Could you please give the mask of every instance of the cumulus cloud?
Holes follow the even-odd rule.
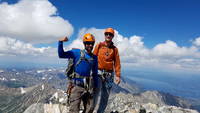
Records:
[[[0,4],[0,34],[1,36],[5,36],[14,38],[25,41],[31,43],[48,43],[53,42],[58,39],[57,38],[65,36],[70,36],[73,32],[73,28],[71,24],[66,20],[65,20],[57,14],[57,10],[55,6],[54,6],[47,0],[20,0],[18,3],[14,4],[9,4],[5,2]]]
[[[29,43],[25,43],[19,40],[17,40],[12,38],[6,37],[0,37],[0,55],[3,56],[18,56],[22,55],[31,56],[55,56],[55,48],[50,47],[46,47],[38,48],[34,47],[33,45]]]
[[[167,56],[172,57],[176,57],[191,56],[195,56],[195,53],[199,52],[197,51],[199,50],[195,47],[192,47],[194,46],[187,48],[189,47],[180,47],[174,42],[170,40],[167,40],[165,43],[156,45],[153,49],[154,54],[158,56],[162,56],[167,57]]]
[[[47,47],[43,47],[39,48],[35,47],[31,44],[30,43],[26,43],[22,41],[15,39],[7,37],[0,37],[0,59],[1,65],[8,66],[6,65],[10,65],[9,64],[18,66],[21,65],[23,66],[23,64],[29,64],[29,66],[33,66],[32,64],[42,65],[53,64],[57,64],[59,63],[57,53],[57,48]]]

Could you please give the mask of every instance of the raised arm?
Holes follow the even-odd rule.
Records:
[[[58,46],[58,54],[59,58],[72,58],[74,56],[72,51],[67,51],[65,52],[63,48],[63,42],[67,42],[68,40],[68,38],[66,37],[59,39]]]

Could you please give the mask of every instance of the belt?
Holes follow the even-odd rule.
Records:
[[[88,89],[89,87],[90,82],[89,84],[90,80],[90,78],[89,77],[85,78],[87,77],[83,78],[78,78],[76,79],[76,78],[73,79],[72,82],[74,84],[81,87]],[[82,79],[82,81],[78,80],[77,80],[78,79]]]
[[[72,76],[74,76],[71,78],[79,78],[84,79],[85,78],[89,78],[91,76],[84,76],[77,74],[79,73],[74,72]]]
[[[78,81],[80,80],[73,79],[72,83],[76,85],[84,88],[84,82]]]
[[[109,71],[111,72],[104,70],[98,70],[98,75],[100,75],[100,77],[104,78],[104,79],[108,77],[111,77],[113,74],[112,75],[113,71]]]

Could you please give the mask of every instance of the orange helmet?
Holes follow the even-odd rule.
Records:
[[[114,29],[112,28],[107,28],[107,30],[106,28],[104,33],[112,33],[114,36]]]
[[[95,42],[95,38],[92,34],[88,33],[84,35],[83,38],[83,42],[89,42],[87,41],[91,42]]]

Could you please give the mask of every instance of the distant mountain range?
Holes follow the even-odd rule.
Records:
[[[64,92],[66,89],[66,82],[65,77],[63,74],[63,69],[56,69],[53,68],[49,69],[41,69],[19,70],[14,69],[10,70],[0,70],[0,113],[45,113],[48,111],[51,113],[56,113],[67,112],[68,108],[66,105],[66,96]],[[109,103],[107,108],[106,113],[113,111],[117,111],[120,113],[136,113],[142,110],[153,113],[197,113],[199,112],[191,109],[199,110],[200,101],[196,100],[191,100],[185,99],[175,96],[161,92],[155,91],[145,91],[138,86],[135,82],[131,80],[126,78],[122,78],[122,81],[120,85],[114,85],[112,91],[111,95],[109,99]]]

